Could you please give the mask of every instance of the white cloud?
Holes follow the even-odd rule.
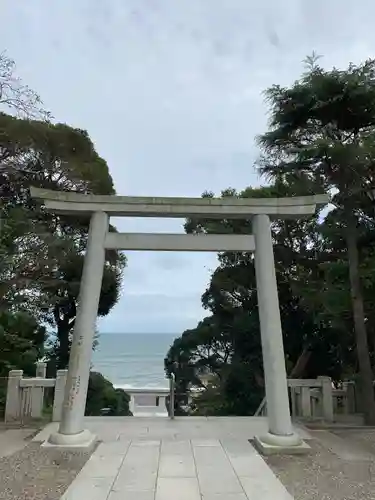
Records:
[[[265,129],[267,116],[262,91],[272,83],[289,84],[301,74],[303,58],[314,51],[324,55],[323,64],[342,66],[374,56],[375,36],[373,29],[375,6],[370,0],[360,0],[353,3],[336,0],[311,2],[266,0],[255,2],[244,0],[110,0],[14,2],[4,0],[2,7],[2,28],[0,34],[0,47],[16,60],[19,73],[30,86],[39,92],[56,119],[88,130],[100,154],[108,161],[119,194],[199,196],[206,189],[217,191],[230,186],[240,189],[260,181],[252,166],[257,153],[253,137]],[[200,297],[209,279],[209,269],[215,266],[215,255],[130,254],[124,281],[124,295],[112,313],[101,324],[105,330],[174,331],[191,326],[204,314],[200,306]],[[181,220],[133,220],[114,220],[121,231],[183,232]]]

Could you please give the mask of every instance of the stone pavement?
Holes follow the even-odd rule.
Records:
[[[266,433],[268,429],[267,417],[190,417],[176,417],[173,421],[167,418],[149,417],[85,417],[84,427],[98,436],[99,440],[106,442],[122,439],[128,440],[141,439],[157,440],[170,439],[180,440],[199,439],[237,439],[246,441],[255,437]],[[45,441],[51,433],[57,431],[58,423],[50,423],[41,432],[34,437],[34,441]],[[295,424],[295,430],[304,439],[312,439],[305,428]]]
[[[148,417],[86,417],[84,426],[97,435],[102,442],[63,496],[62,500],[81,500],[86,497],[92,500],[260,500],[293,500],[291,496],[266,463],[249,442],[255,435],[262,435],[268,431],[267,417],[178,417],[174,420]],[[52,423],[45,427],[41,433],[34,437],[34,441],[45,441],[50,433],[57,430],[57,423]],[[304,428],[296,426],[296,430],[304,440],[310,437]]]
[[[267,419],[263,417],[178,417],[174,420],[158,418],[126,417],[85,417],[85,426],[97,435],[102,442],[63,496],[62,500],[81,500],[86,497],[92,500],[255,500],[293,500],[291,496],[266,463],[249,442],[255,435],[261,435],[267,431]],[[50,424],[33,439],[41,442],[57,429],[57,424]],[[302,427],[295,430],[305,439],[309,439],[309,435]]]
[[[81,500],[86,497],[92,500],[268,500],[292,500],[292,496],[286,490],[262,458],[246,440],[226,439],[221,441],[214,439],[210,440],[196,439],[179,441],[181,440],[134,440],[130,441],[120,440],[101,444],[94,453],[63,496],[62,500]]]

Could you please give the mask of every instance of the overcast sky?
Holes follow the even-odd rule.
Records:
[[[261,182],[252,167],[258,153],[253,138],[266,128],[267,118],[262,91],[273,83],[290,84],[303,70],[302,60],[314,50],[325,56],[322,61],[325,66],[342,66],[375,56],[375,4],[370,0],[317,0],[313,1],[297,0],[257,0],[35,0],[26,2],[3,0],[1,8],[0,48],[16,61],[18,75],[40,94],[46,106],[57,120],[88,130],[99,154],[107,160],[118,195],[199,196],[205,189],[217,191],[230,186],[240,189]],[[117,332],[180,332],[193,327],[204,314],[200,304],[200,298],[216,265],[214,254],[129,253],[121,300],[108,317],[100,321],[100,331]],[[146,232],[182,232],[182,220],[113,219],[119,230]]]

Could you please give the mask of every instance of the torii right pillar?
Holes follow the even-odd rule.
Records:
[[[268,215],[262,214],[253,216],[253,231],[255,238],[255,267],[257,284],[258,304],[261,332],[261,337],[269,430],[267,434],[255,437],[255,445],[263,454],[286,453],[305,453],[310,448],[293,429],[290,412],[286,371],[278,295],[270,220]]]

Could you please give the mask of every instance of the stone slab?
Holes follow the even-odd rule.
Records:
[[[99,455],[93,454],[87,462],[82,470],[79,474],[79,478],[85,478],[83,477],[94,478],[111,478],[115,479],[119,471],[123,461],[123,456],[119,455],[109,455],[111,456]]]
[[[243,489],[239,480],[230,464],[225,467],[218,468],[214,466],[197,467],[197,473],[201,492],[203,495],[217,493],[242,493]]]
[[[155,500],[201,500],[202,498],[199,489],[198,482],[196,478],[159,478],[157,483],[157,487],[156,491]]]
[[[203,495],[209,494],[236,493],[243,493],[242,487],[228,457],[221,445],[219,446],[200,446],[194,445],[193,449],[200,489]]]
[[[174,440],[166,439],[162,441],[161,452],[163,454],[176,456],[183,455],[190,455],[192,450],[191,447],[191,442],[188,440]]]
[[[194,460],[192,454],[188,455],[162,455],[160,460],[159,469],[159,477],[182,477],[189,478],[196,477],[196,470]]]
[[[280,482],[267,482],[261,477],[256,478],[252,477],[247,477],[245,478],[241,478],[241,483],[244,490],[249,500],[293,500],[292,496],[285,488]]]
[[[288,445],[279,446],[275,446],[264,442],[256,435],[253,442],[256,449],[261,453],[266,456],[279,454],[295,455],[299,455],[308,453],[311,451],[311,447],[304,441],[301,442],[301,444],[288,446]]]
[[[285,488],[264,460],[249,442],[237,441],[224,441],[222,444],[230,462],[241,484],[249,499],[276,500],[292,500],[292,496],[287,492]]]
[[[146,491],[128,490],[126,491],[111,491],[107,500],[155,500],[155,491]]]
[[[247,500],[250,498],[243,492],[241,493],[209,493],[205,494],[202,496],[202,500]]]
[[[42,443],[42,447],[50,448],[67,449],[82,449],[88,451],[94,449],[95,446],[98,440],[97,436],[88,430],[86,429],[77,434],[62,434],[59,432],[54,433],[49,435],[46,440]]]
[[[98,436],[99,440],[105,442],[119,440],[174,440],[178,441],[193,440],[251,439],[257,435],[263,435],[267,433],[268,429],[267,417],[177,417],[172,421],[166,418],[111,417],[85,417],[84,426]],[[50,423],[39,434],[34,437],[33,441],[45,441],[50,434],[58,430],[58,423]],[[310,433],[302,426],[294,425],[295,430],[302,439],[311,439]]]
[[[108,441],[100,444],[96,450],[95,455],[100,456],[104,456],[104,457],[116,455],[125,456],[127,452],[130,445],[130,440],[117,440],[115,441]]]
[[[113,481],[113,479],[109,478],[92,478],[88,477],[82,478],[77,477],[73,482],[65,493],[60,500],[81,500],[85,499],[94,500],[106,500],[110,492]]]
[[[193,439],[191,442],[193,447],[220,447],[221,445],[220,441],[217,439],[206,440],[202,439]]]
[[[121,470],[115,480],[112,489],[114,491],[121,492],[130,491],[155,491],[156,482],[157,478],[157,468],[153,469],[141,468],[137,467],[137,468],[124,467]]]
[[[230,465],[227,456],[222,447],[218,448],[214,447],[194,447],[193,449],[195,462],[197,467],[209,467],[224,468]]]
[[[164,441],[138,439],[129,442],[118,440],[100,444],[65,494],[62,500],[81,500],[86,497],[92,500],[247,500],[261,499],[266,500],[293,500],[290,495],[263,459],[247,439],[233,438],[227,436],[222,440],[204,438],[189,440],[178,440],[168,439]]]

